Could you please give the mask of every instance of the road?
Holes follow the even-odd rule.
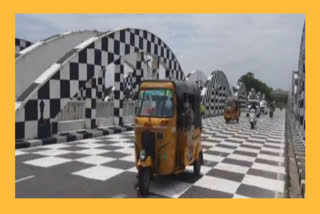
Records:
[[[243,113],[238,124],[234,123],[225,124],[222,116],[203,120],[202,142],[205,162],[201,169],[202,174],[198,177],[193,176],[192,167],[188,167],[183,173],[177,175],[154,178],[150,188],[150,198],[263,198],[277,198],[286,196],[285,191],[286,172],[285,163],[285,111],[276,110],[273,118],[263,114],[259,119],[256,129],[250,130],[248,119]],[[25,149],[16,150],[15,154],[16,162],[16,198],[133,198],[140,197],[134,188],[137,172],[134,161],[134,133],[131,131],[102,137],[66,143],[56,144]]]

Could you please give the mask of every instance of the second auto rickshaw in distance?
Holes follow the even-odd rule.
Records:
[[[150,182],[153,175],[166,175],[175,174],[181,172],[189,165],[193,165],[194,175],[199,177],[201,166],[203,163],[203,157],[201,143],[201,125],[200,104],[201,100],[200,91],[196,85],[182,81],[150,80],[141,83],[139,91],[136,110],[135,127],[135,150],[136,166],[138,170],[138,182],[137,186],[141,194],[144,195],[148,193]]]
[[[236,120],[238,124],[240,116],[240,103],[238,99],[234,97],[228,97],[225,101],[224,114],[224,118],[226,123],[227,123],[231,120]]]

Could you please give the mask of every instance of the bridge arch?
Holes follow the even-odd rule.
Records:
[[[89,86],[86,90],[86,106],[85,110],[86,124],[86,128],[96,128],[96,122],[95,115],[96,111],[96,101],[97,97],[94,78],[98,76],[104,66],[114,63],[115,67],[114,111],[116,125],[122,125],[123,92],[124,88],[123,81],[124,76],[123,65],[123,57],[131,53],[147,53],[158,58],[166,70],[166,79],[172,79],[185,80],[182,69],[176,57],[169,47],[159,38],[146,30],[126,28],[115,31],[103,33],[97,36],[89,38],[68,52],[53,64],[38,77],[16,100],[16,138],[26,138],[39,137],[40,131],[49,132],[53,134],[57,133],[57,122],[55,118],[61,110],[85,85]],[[143,71],[137,66],[135,78],[139,77]]]
[[[189,73],[186,77],[186,79],[187,81],[196,83],[200,89],[201,90],[203,89],[208,77],[207,76],[205,73],[199,70],[193,70],[193,71]]]
[[[229,96],[232,96],[233,94],[231,89],[227,78],[223,71],[219,70],[214,70],[209,76],[203,88],[201,93],[202,95],[202,104],[205,105],[206,109],[206,115],[204,116],[208,117],[218,115],[223,113],[225,99]]]
[[[16,98],[20,96],[28,87],[33,82],[50,66],[54,63],[62,56],[67,52],[83,41],[99,34],[99,31],[85,30],[80,31],[66,32],[67,33],[58,34],[34,43],[30,46],[17,54],[16,53],[15,66],[15,75],[16,73],[15,82],[16,87],[15,94]]]

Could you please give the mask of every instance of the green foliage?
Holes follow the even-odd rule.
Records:
[[[248,92],[252,89],[250,88],[254,88],[256,92],[261,92],[261,94],[265,94],[266,95],[266,99],[269,103],[273,99],[272,95],[272,91],[273,89],[263,82],[258,79],[255,78],[253,73],[249,72],[247,74],[243,75],[239,78],[238,83],[241,82],[245,85],[248,91]]]

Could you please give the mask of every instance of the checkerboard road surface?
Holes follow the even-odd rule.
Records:
[[[194,167],[188,167],[184,172],[177,175],[158,177],[154,178],[151,185],[149,197],[190,198],[264,198],[285,197],[285,182],[286,178],[285,157],[285,141],[284,137],[285,123],[285,112],[277,110],[272,118],[263,114],[258,120],[257,126],[253,131],[249,127],[248,119],[243,113],[238,124],[234,123],[225,124],[222,116],[203,120],[202,142],[204,155],[204,164],[201,169],[202,175],[196,178],[192,173]],[[103,137],[17,150],[15,154],[16,160],[16,198],[128,198],[139,197],[134,187],[137,180],[137,171],[135,167],[134,148],[134,131]]]

